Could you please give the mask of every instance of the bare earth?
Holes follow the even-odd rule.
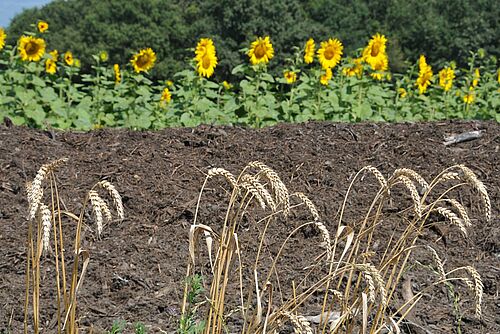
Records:
[[[446,167],[461,163],[471,168],[486,185],[492,202],[492,220],[486,223],[479,201],[473,192],[464,192],[462,200],[472,207],[472,227],[467,241],[456,228],[443,223],[439,229],[430,229],[421,237],[421,244],[430,244],[439,252],[447,268],[472,264],[481,275],[484,283],[483,320],[474,318],[474,296],[465,292],[459,301],[463,333],[500,333],[500,226],[499,222],[500,172],[500,124],[493,122],[444,122],[411,124],[356,124],[312,123],[300,125],[283,125],[257,130],[241,128],[203,126],[193,129],[168,129],[158,132],[133,132],[125,130],[107,130],[84,133],[45,131],[0,125],[0,334],[10,326],[13,333],[23,333],[24,276],[26,264],[27,204],[24,184],[33,179],[41,164],[66,156],[70,161],[57,171],[62,199],[70,211],[78,213],[86,191],[103,178],[112,182],[123,196],[126,219],[106,225],[100,240],[97,236],[90,215],[86,227],[84,248],[90,251],[90,263],[79,299],[79,324],[84,334],[92,327],[95,334],[111,327],[113,321],[122,319],[130,323],[142,321],[152,333],[171,332],[175,330],[182,299],[184,277],[188,260],[188,234],[200,188],[209,167],[222,167],[236,174],[250,161],[258,160],[275,169],[291,191],[303,191],[316,204],[331,233],[335,232],[337,214],[350,181],[356,172],[366,165],[376,166],[386,177],[396,168],[411,168],[430,180]],[[456,318],[445,288],[438,288],[421,300],[415,311],[415,321],[430,333],[454,333],[457,327]],[[294,236],[295,250],[286,252],[291,262],[281,273],[283,284],[287,284],[293,272],[319,254],[315,247],[300,247],[318,239],[314,233],[299,233]],[[366,211],[379,186],[372,176],[368,176],[354,188],[355,200],[348,203],[346,216],[360,218]],[[55,324],[52,287],[47,286],[42,292],[42,323],[46,333],[53,333]],[[224,203],[217,204],[217,196],[208,195],[202,218],[205,224],[216,225],[224,215]],[[483,135],[480,139],[448,146],[442,145],[445,135],[483,129]],[[430,273],[417,265],[409,275],[414,292],[431,281]],[[42,282],[48,282],[54,273],[53,253],[42,259]],[[290,226],[280,223],[271,226],[270,234],[290,233]],[[416,251],[413,257],[424,264],[432,263],[429,254]],[[390,223],[381,226],[380,243],[390,236]],[[221,183],[209,185],[210,192],[224,195]],[[398,209],[405,209],[404,200]]]

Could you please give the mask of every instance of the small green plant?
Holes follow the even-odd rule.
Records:
[[[126,322],[122,320],[116,320],[118,321],[114,321],[114,322],[111,329],[106,333],[111,334],[121,334],[125,328],[126,326]]]
[[[183,310],[179,325],[178,334],[193,334],[200,333],[204,330],[205,326],[205,321],[197,321],[196,318],[197,309],[203,304],[199,301],[200,297],[204,290],[202,283],[202,276],[198,274],[194,274],[191,276],[187,277],[186,281],[183,308]]]

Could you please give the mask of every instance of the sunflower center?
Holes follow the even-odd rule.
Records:
[[[371,55],[372,57],[376,57],[379,54],[381,45],[379,44],[381,43],[374,43],[371,50]]]
[[[144,55],[140,55],[137,59],[137,61],[136,63],[138,67],[143,68],[149,63],[149,56],[145,54]]]
[[[30,55],[34,55],[38,53],[39,48],[38,44],[33,42],[28,42],[25,48],[27,54]]]
[[[331,47],[327,47],[324,53],[324,55],[325,59],[330,60],[334,57],[335,53],[335,52],[334,48],[330,46]]]
[[[209,68],[211,64],[210,57],[206,54],[205,54],[202,59],[202,65],[204,69],[208,69]]]
[[[266,49],[265,45],[261,44],[258,44],[255,48],[254,55],[255,53],[256,58],[260,59],[266,55]]]

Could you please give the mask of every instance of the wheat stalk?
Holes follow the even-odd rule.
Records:
[[[219,168],[212,168],[208,170],[207,177],[210,178],[214,177],[219,175],[224,177],[231,184],[233,188],[237,188],[237,181],[233,174],[226,170],[227,169]]]
[[[250,163],[249,162],[248,167],[259,169],[263,174],[271,183],[271,187],[275,193],[276,198],[278,204],[283,204],[283,213],[286,217],[288,215],[290,210],[289,193],[287,188],[280,178],[277,173],[266,165],[258,161],[254,161]]]
[[[474,282],[475,302],[475,314],[477,318],[481,318],[482,316],[482,305],[481,307],[483,296],[483,292],[484,286],[480,275],[474,267],[471,266],[467,266],[463,268],[470,273],[469,274],[472,276]]]
[[[43,249],[45,252],[49,250],[50,233],[52,222],[52,216],[51,212],[48,207],[48,206],[43,203],[40,203],[39,208],[40,208],[41,218],[43,229],[43,237],[42,235],[43,243]]]
[[[479,192],[481,198],[483,202],[485,213],[486,221],[490,222],[491,214],[491,202],[486,188],[484,184],[480,181],[472,170],[467,167],[463,165],[458,165],[458,168],[460,168],[464,174],[466,182]]]
[[[464,236],[467,237],[467,231],[462,219],[458,217],[456,213],[449,209],[442,207],[437,207],[432,211],[436,211],[449,220],[452,224],[458,226]]]
[[[247,184],[250,186],[247,188],[251,188],[255,189],[251,192],[253,193],[254,191],[258,192],[260,196],[271,208],[274,212],[276,210],[276,206],[275,202],[270,194],[266,188],[253,176],[249,174],[244,174],[241,179],[241,180],[243,184]],[[264,207],[265,209],[265,203],[264,205],[263,209]]]
[[[102,207],[103,209],[102,203],[103,201],[95,190],[90,190],[88,194],[91,204],[95,217],[98,230],[98,235],[99,237],[101,233],[103,228],[103,218]]]
[[[354,267],[359,270],[363,272],[363,273],[367,279],[367,284],[368,282],[370,293],[372,292],[371,290],[375,291],[375,285],[379,289],[379,293],[381,298],[381,304],[387,307],[387,292],[385,288],[385,284],[382,277],[380,273],[375,266],[369,263],[362,264],[355,264]],[[374,295],[372,299],[375,299]],[[371,282],[372,286],[370,286]]]
[[[43,165],[38,171],[31,185],[27,185],[27,189],[29,206],[29,218],[34,219],[37,211],[41,202],[43,195],[43,190],[42,183],[45,179],[48,173],[56,168],[68,160],[67,158],[62,158]]]
[[[290,312],[286,311],[281,311],[280,314],[281,315],[289,319],[292,324],[294,328],[294,333],[297,334],[313,334],[313,330],[310,325],[310,323],[305,317],[300,315],[296,315]]]
[[[124,218],[124,210],[121,196],[114,186],[109,182],[105,180],[103,180],[98,183],[103,189],[107,190],[109,194],[113,200],[115,207],[117,211],[118,216],[122,221]],[[111,220],[111,218],[108,219]]]
[[[444,270],[444,266],[442,261],[440,257],[438,255],[435,249],[429,246],[426,247],[431,251],[433,259],[436,264],[441,281],[446,279],[446,274]]]
[[[410,194],[414,204],[414,208],[416,215],[417,213],[418,218],[422,218],[422,208],[421,199],[415,186],[411,179],[404,175],[399,175],[395,180],[395,181],[400,180],[406,187],[410,192]]]
[[[296,192],[291,195],[297,197],[306,205],[309,210],[315,221],[318,221],[320,218],[318,211],[316,207],[312,201],[304,194],[301,192]]]
[[[378,181],[379,183],[382,187],[386,191],[389,196],[390,192],[390,189],[387,181],[380,171],[376,168],[372,166],[368,165],[368,166],[363,167],[361,171],[360,172],[364,170],[371,172],[375,177]]]
[[[422,189],[423,194],[424,193],[429,189],[429,185],[422,176],[413,170],[408,168],[399,168],[394,171],[392,176],[391,179],[395,179],[402,175],[413,178],[420,185]]]
[[[446,199],[445,201],[449,203],[454,207],[455,207],[457,211],[458,211],[463,222],[466,227],[470,227],[472,225],[469,217],[467,212],[465,208],[460,202],[455,199]]]

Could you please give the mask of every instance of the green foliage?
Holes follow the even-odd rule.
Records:
[[[201,321],[196,319],[196,314],[198,308],[201,304],[199,300],[201,295],[204,291],[202,284],[202,276],[198,274],[194,274],[194,275],[187,277],[186,280],[187,293],[185,297],[186,298],[187,306],[185,311],[180,318],[179,327],[177,332],[180,334],[195,334],[202,333],[205,326],[205,321]]]
[[[134,0],[130,1],[110,0],[56,0],[40,9],[29,9],[16,16],[7,30],[9,44],[14,44],[26,28],[38,20],[46,20],[49,24],[50,34],[47,38],[52,47],[62,51],[72,50],[78,58],[89,59],[103,49],[109,52],[111,63],[125,64],[129,62],[132,53],[141,48],[150,47],[158,53],[160,61],[152,72],[153,79],[164,78],[183,69],[186,58],[192,58],[191,50],[199,37],[211,37],[215,39],[220,62],[217,77],[229,80],[231,69],[247,58],[237,51],[246,47],[258,35],[270,35],[277,52],[276,62],[270,65],[270,73],[277,76],[280,71],[277,65],[293,54],[292,46],[302,46],[309,36],[318,41],[337,36],[344,43],[348,54],[363,46],[374,32],[386,33],[390,41],[388,53],[391,57],[390,65],[393,72],[403,73],[406,69],[405,58],[415,62],[420,54],[426,54],[434,67],[443,65],[446,61],[453,60],[461,67],[467,65],[468,51],[484,47],[487,53],[500,58],[500,46],[498,42],[500,8],[495,1],[482,0],[478,1],[467,0],[426,2],[414,0],[405,1],[329,0],[290,1],[286,0],[215,1],[183,0]],[[82,69],[84,73],[90,73],[90,64],[84,63]]]
[[[131,64],[120,65],[120,79],[116,79],[113,63],[104,57],[92,55],[89,60],[89,72],[84,72],[77,64],[69,65],[59,56],[56,73],[47,73],[45,62],[54,57],[48,53],[38,62],[22,61],[15,47],[7,44],[0,52],[0,118],[9,117],[16,125],[86,130],[105,127],[125,127],[133,129],[160,129],[165,127],[192,126],[203,124],[223,124],[261,127],[283,122],[304,122],[310,120],[349,121],[410,121],[451,119],[500,119],[500,95],[497,63],[496,58],[488,55],[485,50],[469,53],[467,68],[453,68],[456,76],[451,90],[445,91],[439,84],[438,72],[442,67],[434,67],[434,77],[426,93],[420,94],[416,86],[418,74],[416,64],[408,67],[405,73],[374,73],[366,63],[357,75],[349,76],[347,71],[355,66],[354,61],[345,54],[340,63],[333,71],[333,79],[326,85],[319,83],[324,71],[316,63],[304,64],[302,47],[291,47],[294,53],[280,63],[278,51],[271,62],[275,64],[277,74],[273,73],[268,64],[248,65],[248,59],[231,69],[232,82],[229,84],[213,78],[209,79],[199,76],[193,59],[189,68],[175,73],[166,80],[152,78],[151,73],[135,73]],[[289,84],[283,76],[284,71],[294,71],[298,81]],[[33,35],[49,39],[50,33],[27,32]],[[358,59],[360,51],[350,53]],[[469,104],[465,102],[467,95],[471,98]],[[380,76],[378,80],[371,78],[375,74]],[[239,52],[246,55],[246,48]],[[476,71],[481,74],[476,78]]]
[[[125,330],[127,329],[127,325],[125,321],[119,320],[114,322],[111,329],[106,333],[109,334],[119,334],[126,333]],[[137,334],[146,334],[147,332],[144,324],[138,322],[134,324],[134,333]]]

